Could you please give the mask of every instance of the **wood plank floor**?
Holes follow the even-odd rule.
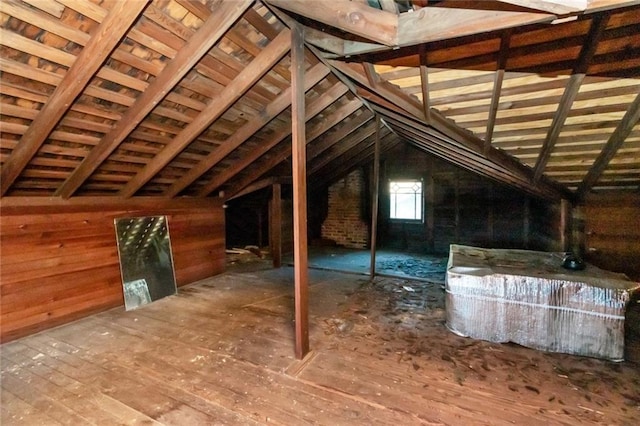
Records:
[[[522,347],[475,341],[455,336],[444,328],[443,290],[439,284],[381,277],[371,284],[362,276],[310,270],[311,331],[312,353],[302,362],[293,357],[293,274],[291,268],[265,269],[261,266],[254,270],[230,272],[180,289],[179,294],[128,313],[119,308],[1,346],[1,425],[156,424],[169,425],[250,424],[324,424],[328,425],[383,424],[493,424],[635,424],[640,415],[640,373],[637,365],[539,352]]]

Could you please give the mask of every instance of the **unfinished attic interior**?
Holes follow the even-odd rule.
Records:
[[[63,424],[636,424],[640,405],[640,1],[617,0],[351,0],[1,0],[0,5],[0,306],[1,424]]]

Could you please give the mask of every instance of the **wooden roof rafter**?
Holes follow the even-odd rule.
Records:
[[[546,13],[520,12],[474,9],[426,7],[411,13],[407,12],[399,14],[373,8],[361,3],[344,0],[334,0],[334,7],[328,9],[320,3],[311,3],[300,0],[268,0],[269,4],[286,11],[322,23],[345,33],[365,39],[365,44],[360,40],[352,40],[346,37],[342,40],[330,35],[332,42],[331,51],[346,57],[387,48],[416,45],[433,41],[524,25],[553,21],[557,16]],[[307,41],[322,48],[327,37],[312,32],[312,38]],[[373,46],[366,41],[374,42]]]
[[[119,192],[121,196],[130,197],[164,167],[189,144],[217,119],[279,61],[290,50],[290,37],[288,31],[284,31],[275,39],[231,82],[226,86],[215,101],[213,101],[173,140],[171,145],[166,147],[140,172]],[[225,149],[223,145],[214,151]]]
[[[543,146],[534,168],[534,181],[538,181],[542,175],[551,154],[567,117],[573,105],[573,103],[586,76],[586,72],[590,62],[596,52],[598,44],[605,30],[608,20],[607,16],[598,16],[591,21],[591,27],[581,50],[579,56],[561,99],[557,110],[544,142]]]
[[[4,163],[0,179],[0,195],[5,195],[13,183],[33,157],[70,106],[74,99],[83,91],[99,68],[130,29],[147,6],[149,0],[137,2],[133,5],[126,5],[122,2],[116,3],[105,20],[100,25],[80,53],[75,62],[66,73],[27,131],[22,137],[20,142],[12,152],[10,158]]]
[[[286,138],[291,135],[291,123],[286,123],[288,125],[271,135],[269,140],[260,144],[259,146],[234,164],[215,176],[212,180],[205,184],[203,188],[198,192],[198,195],[205,196],[210,194],[219,187],[246,168]],[[320,96],[307,104],[305,119],[308,122],[326,108],[346,93],[348,89],[341,83],[336,83],[332,88],[325,92]],[[308,130],[308,135],[309,141],[313,139],[314,128]],[[325,125],[324,130],[331,127]]]
[[[167,65],[157,77],[149,86],[136,100],[135,104],[131,106],[118,122],[116,126],[103,138],[98,146],[94,147],[78,168],[66,180],[58,189],[54,195],[69,198],[137,126],[176,85],[191,69],[222,37],[251,4],[251,0],[244,0],[232,3],[227,3],[219,9],[220,14],[212,15]]]
[[[265,107],[260,117],[255,120],[248,123],[228,141],[197,164],[193,166],[190,170],[166,190],[163,195],[168,196],[174,196],[178,194],[241,145],[250,137],[262,127],[287,108],[291,102],[291,88],[289,87],[280,94],[275,100]],[[305,87],[307,91],[328,74],[329,70],[323,64],[317,64],[312,69],[305,73]],[[287,31],[287,37],[290,43],[291,38]]]
[[[579,199],[583,199],[598,180],[632,131],[634,126],[640,121],[640,92],[627,110],[627,111],[615,130],[611,135],[587,174],[579,185],[577,192]]]

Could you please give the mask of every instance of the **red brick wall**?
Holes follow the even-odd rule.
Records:
[[[363,220],[362,202],[364,198],[365,184],[362,170],[357,170],[331,185],[328,190],[328,214],[322,225],[322,238],[335,241],[339,245],[350,248],[367,248],[369,239],[369,223]]]

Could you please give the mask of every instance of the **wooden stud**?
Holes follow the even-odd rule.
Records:
[[[530,226],[531,204],[531,200],[528,196],[524,198],[523,205],[523,246],[525,249],[529,248],[530,240]]]
[[[270,214],[270,226],[269,233],[271,252],[274,268],[280,268],[282,263],[282,209],[281,184],[277,183],[272,186],[272,194]]]
[[[377,232],[379,200],[380,174],[380,132],[381,120],[379,115],[376,115],[376,125],[375,142],[373,166],[373,174],[372,197],[371,212],[372,216],[371,221],[371,234],[370,247],[371,251],[370,266],[370,278],[372,281],[375,277],[376,269],[376,254]]]
[[[0,195],[6,194],[8,190],[39,149],[74,101],[87,86],[94,75],[135,22],[146,7],[149,0],[130,3],[126,2],[116,2],[111,11],[98,27],[73,64],[66,73],[25,133],[16,147],[4,162],[0,178]]]
[[[371,87],[375,87],[378,83],[380,81],[380,77],[376,71],[374,65],[368,62],[364,62],[363,67],[369,83]]]
[[[99,144],[91,150],[79,166],[56,191],[55,195],[68,199],[84,182],[108,157],[136,127],[158,104],[209,50],[223,37],[226,32],[251,4],[249,0],[224,3],[202,26],[189,40],[185,45],[140,95],[135,102],[126,112],[111,131],[104,136]]]
[[[429,88],[428,75],[428,61],[426,49],[424,44],[420,46],[420,73],[421,89],[423,100],[423,106],[424,118],[428,124],[431,118],[430,115],[430,107],[431,109],[430,100]]]
[[[292,28],[291,35],[291,74],[292,100],[291,104],[292,116],[292,163],[293,197],[294,267],[295,293],[295,354],[298,359],[303,359],[309,351],[308,298],[307,207],[306,168],[305,115],[305,100],[304,79],[305,69],[304,46],[304,29],[297,25]]]

